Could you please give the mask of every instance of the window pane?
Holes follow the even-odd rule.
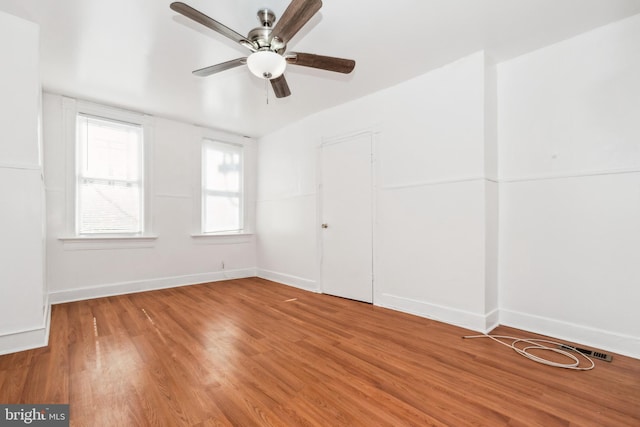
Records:
[[[80,116],[79,121],[81,138],[84,142],[84,151],[82,149],[81,172],[84,177],[125,180],[138,180],[140,176],[140,146],[142,139],[142,130],[138,126],[112,122],[88,117]]]
[[[141,197],[139,185],[120,185],[112,183],[100,183],[85,181],[79,184],[79,233],[129,233],[142,231],[141,214]]]
[[[202,191],[202,232],[207,233],[238,231],[243,229],[242,206],[242,148],[234,145],[205,140],[203,148]]]
[[[214,190],[228,192],[240,192],[240,153],[231,151],[224,151],[213,148],[210,148],[205,151],[205,176],[204,185],[207,190]]]
[[[206,195],[203,200],[204,206],[203,212],[204,214],[204,220],[203,222],[204,232],[213,232],[236,231],[241,230],[240,213],[240,201],[239,197],[227,197]]]

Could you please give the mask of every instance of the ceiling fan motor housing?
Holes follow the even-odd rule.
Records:
[[[274,23],[276,19],[274,12],[267,8],[261,9],[257,12],[257,17],[262,26],[252,29],[248,34],[247,39],[253,43],[257,50],[270,50],[277,53],[283,53],[286,48],[286,44],[279,39],[271,37],[272,29]]]

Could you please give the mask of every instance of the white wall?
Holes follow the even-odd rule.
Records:
[[[483,53],[477,53],[447,66],[394,87],[315,115],[261,139],[259,143],[258,259],[259,275],[319,292],[317,222],[317,151],[322,139],[367,129],[376,133],[376,177],[375,274],[374,303],[424,315],[482,330],[498,319],[485,308],[495,309],[496,302],[487,303],[485,291],[486,247],[486,212],[485,148],[485,70],[487,62]]]
[[[63,119],[63,96],[45,93],[43,100],[47,207],[48,211],[47,238],[47,277],[52,303],[152,289],[255,275],[255,236],[223,238],[192,237],[197,219],[197,205],[193,197],[199,197],[200,147],[203,130],[195,126],[162,118],[153,118],[153,154],[150,165],[152,172],[152,233],[158,238],[140,242],[91,243],[59,240],[69,235],[67,204],[66,177],[72,162],[66,161]],[[255,215],[255,189],[256,149],[254,141],[214,132],[222,140],[245,143],[246,168],[249,172],[247,182],[249,223],[253,223]]]
[[[258,190],[259,198],[257,206],[257,265],[262,270],[260,275],[305,289],[318,291],[316,254],[316,155],[317,139],[314,134],[307,131],[306,122],[298,123],[283,131],[264,138],[259,141],[258,161]]]
[[[377,134],[376,161],[375,287],[374,303],[480,330],[501,323],[640,358],[640,193],[640,16],[636,16],[495,66],[481,52],[399,85],[308,118],[261,139],[259,157],[258,274],[319,292],[316,157],[321,139],[368,128]]]
[[[40,99],[39,62],[39,29],[37,25],[0,12],[0,52],[3,64],[0,68],[0,152],[0,245],[0,354],[45,345],[47,341],[48,315],[44,282],[44,213],[42,171],[39,136]]]
[[[634,356],[640,356],[640,164],[640,16],[635,16],[499,65],[500,201],[500,291],[501,323],[568,339]]]

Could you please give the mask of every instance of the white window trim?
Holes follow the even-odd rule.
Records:
[[[239,232],[237,233],[221,233],[199,234],[190,234],[196,243],[201,244],[242,244],[251,242],[253,238],[253,233],[248,233]]]
[[[251,205],[254,198],[254,190],[250,176],[249,168],[254,166],[254,149],[255,139],[226,133],[205,128],[198,128],[198,138],[193,147],[192,154],[194,159],[193,164],[197,165],[193,172],[192,185],[193,190],[192,199],[192,231],[191,236],[198,244],[226,244],[249,243],[253,238],[253,217],[254,210]],[[242,147],[243,158],[242,163],[242,206],[241,219],[244,228],[238,231],[214,233],[204,233],[202,226],[202,173],[204,145],[209,141],[216,143],[234,145]]]
[[[94,236],[86,237],[59,237],[59,240],[63,242],[65,250],[87,250],[110,249],[122,249],[145,248],[149,248],[153,247],[157,236]]]
[[[58,239],[66,245],[72,245],[74,249],[83,249],[94,244],[93,249],[99,249],[101,245],[106,248],[121,247],[145,247],[158,237],[153,233],[152,210],[153,190],[152,169],[154,130],[152,116],[71,98],[63,97],[62,103],[63,135],[65,143],[66,176],[65,225],[65,234]],[[78,235],[76,231],[76,184],[77,180],[76,169],[77,142],[76,137],[77,128],[76,123],[76,117],[79,113],[119,121],[141,125],[144,133],[143,160],[143,178],[144,192],[143,203],[144,229],[142,233],[135,233],[83,235]]]

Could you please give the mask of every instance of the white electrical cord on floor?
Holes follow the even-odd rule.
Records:
[[[489,338],[507,347],[509,347],[521,355],[539,363],[550,366],[568,369],[579,370],[592,370],[595,366],[593,360],[586,355],[564,344],[552,341],[540,339],[525,339],[507,336],[483,334],[484,335],[462,336],[466,339],[479,338]],[[532,350],[540,350],[551,351],[573,360],[573,363],[559,363],[535,355],[530,352]],[[588,361],[591,365],[587,367],[580,367],[580,361],[574,353],[576,353]],[[524,343],[529,345],[523,347],[517,347],[517,343]],[[500,340],[511,340],[510,344]],[[551,347],[545,344],[553,345],[555,347]]]

